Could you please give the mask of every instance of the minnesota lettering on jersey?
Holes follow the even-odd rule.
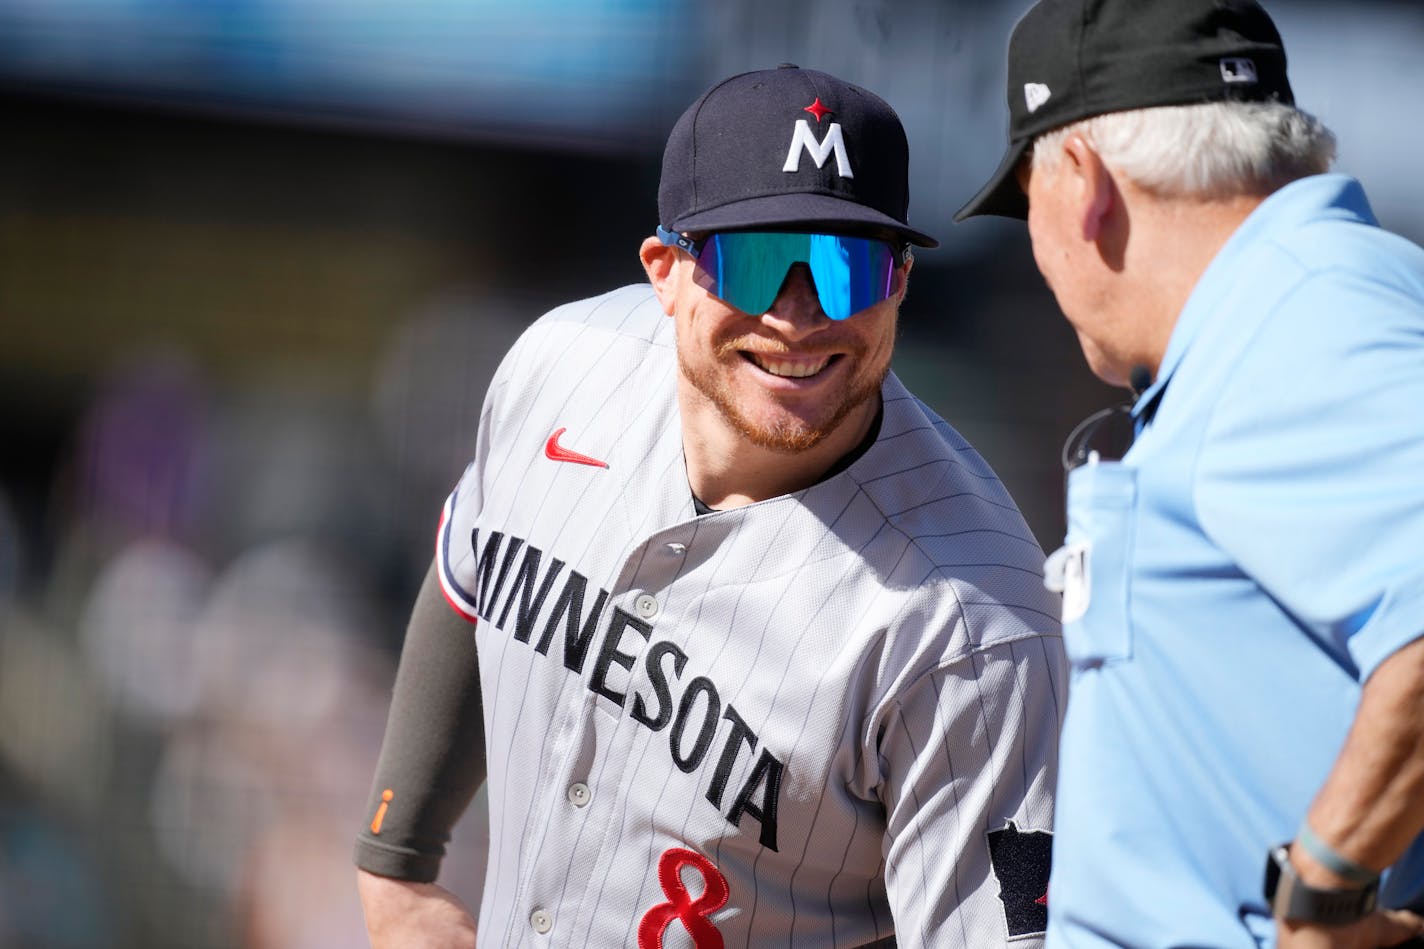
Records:
[[[745,815],[760,823],[759,843],[772,851],[777,851],[777,805],[785,765],[763,747],[746,779],[724,811],[730,777],[744,748],[748,755],[758,754],[759,737],[731,703],[724,704],[714,681],[701,674],[681,683],[688,655],[672,641],[652,639],[654,625],[615,606],[604,618],[609,592],[599,587],[586,613],[584,606],[590,594],[589,580],[557,558],[544,561],[544,552],[519,538],[490,531],[481,548],[478,528],[471,532],[471,546],[476,555],[476,612],[480,618],[546,657],[558,639],[565,668],[580,676],[591,654],[594,660],[586,687],[627,711],[632,719],[653,732],[668,731],[668,749],[674,766],[690,775],[705,761],[723,721],[728,724],[704,797],[735,828]],[[610,685],[607,678],[614,664],[631,673],[638,657],[619,648],[630,631],[650,643],[642,658],[652,693],[633,692],[631,697]],[[562,574],[562,583],[548,610],[544,609]]]

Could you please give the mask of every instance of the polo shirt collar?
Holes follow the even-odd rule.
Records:
[[[1360,183],[1354,178],[1340,174],[1322,174],[1297,180],[1271,194],[1247,217],[1218,252],[1200,278],[1179,315],[1155,380],[1138,397],[1133,408],[1134,419],[1149,418],[1173,374],[1193,341],[1213,315],[1227,312],[1223,302],[1243,272],[1252,265],[1248,248],[1273,234],[1290,230],[1308,221],[1332,218],[1374,226],[1377,222]]]

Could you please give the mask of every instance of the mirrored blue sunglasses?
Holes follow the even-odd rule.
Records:
[[[884,240],[828,234],[776,232],[716,232],[697,240],[658,226],[657,235],[664,245],[681,247],[696,259],[697,267],[713,281],[709,292],[736,308],[753,315],[767,312],[778,294],[790,268],[799,262],[809,266],[822,309],[832,320],[841,320],[891,297],[894,291],[894,271],[911,257],[909,246],[899,250]]]

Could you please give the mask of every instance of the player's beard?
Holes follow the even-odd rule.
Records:
[[[774,418],[760,420],[752,417],[739,402],[726,370],[729,360],[742,360],[741,352],[758,348],[747,339],[740,337],[719,342],[714,348],[714,358],[711,366],[693,365],[679,346],[678,357],[680,373],[693,387],[713,404],[727,423],[739,434],[758,447],[781,453],[792,454],[803,452],[815,447],[836,430],[854,410],[878,394],[889,369],[888,359],[882,366],[867,366],[865,346],[855,342],[852,349],[841,357],[854,363],[854,372],[834,405],[813,419],[807,419],[785,410],[776,413]]]

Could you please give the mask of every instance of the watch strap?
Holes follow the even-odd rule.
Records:
[[[1378,879],[1364,886],[1339,889],[1312,887],[1300,881],[1289,859],[1288,843],[1271,849],[1267,861],[1265,887],[1265,896],[1273,916],[1282,920],[1329,925],[1342,925],[1356,921],[1373,912],[1377,907]]]

